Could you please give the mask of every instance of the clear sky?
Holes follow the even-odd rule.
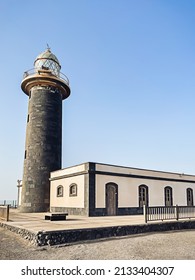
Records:
[[[25,138],[28,98],[21,90],[20,85],[24,71],[33,68],[33,64],[37,55],[46,49],[48,43],[52,51],[58,58],[62,67],[61,71],[69,77],[71,89],[71,96],[63,102],[63,168],[89,161],[148,169],[195,174],[195,0],[73,0],[35,0],[31,1],[21,0],[0,0],[0,77],[1,81],[0,92],[0,126],[1,130],[0,145],[0,200],[7,199],[17,199],[17,179],[22,179]]]

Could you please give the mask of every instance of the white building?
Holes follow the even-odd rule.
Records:
[[[59,170],[51,173],[50,180],[50,211],[65,211],[71,214],[91,216],[118,215],[130,215],[143,213],[143,204],[150,206],[169,206],[173,205],[186,206],[190,206],[194,205],[193,196],[195,189],[195,176],[191,175],[150,170],[104,164],[88,162],[75,166]]]

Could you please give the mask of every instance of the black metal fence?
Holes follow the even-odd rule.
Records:
[[[17,200],[0,200],[0,206],[7,206],[8,205],[13,208],[17,208]]]
[[[148,221],[169,220],[176,219],[174,220],[185,219],[195,218],[195,206],[181,206],[175,205],[177,206],[162,206],[150,207],[144,206],[144,210],[145,222],[147,223]]]

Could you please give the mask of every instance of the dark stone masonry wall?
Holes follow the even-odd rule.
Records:
[[[51,207],[50,210],[50,212],[55,213],[55,212],[59,212],[68,213],[69,215],[73,215],[88,216],[87,210],[84,208],[77,208],[61,207]]]
[[[7,223],[1,223],[0,221],[0,227],[2,227],[7,230],[11,230],[10,231],[20,235],[22,237],[27,240],[36,245],[38,245],[38,237],[36,233],[31,232],[28,230],[20,228],[15,227],[11,225],[5,224]]]
[[[50,184],[49,182],[50,172],[61,168],[62,125],[62,95],[54,88],[37,86],[32,89],[29,99],[28,113],[26,135],[23,181],[22,200],[20,211],[23,212],[44,212],[49,210],[50,198]]]
[[[143,215],[143,207],[119,207],[121,208],[117,208],[117,211],[116,216],[129,215]],[[95,216],[93,217],[98,216],[107,216],[107,212],[106,208],[95,208],[92,210],[91,208],[90,211],[89,216]]]
[[[191,229],[195,229],[195,220],[191,221],[184,221],[166,222],[146,224],[138,225],[124,226],[120,226],[85,229],[66,230],[56,231],[43,231],[36,234],[31,232],[24,229],[17,228],[13,226],[4,223],[0,223],[0,227],[1,226],[18,234],[19,234],[24,238],[32,242],[38,246],[53,245],[57,245],[69,243],[79,242],[83,241],[100,239],[118,236],[123,236],[151,232],[159,232],[175,230]]]

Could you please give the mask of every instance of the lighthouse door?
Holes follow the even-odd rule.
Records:
[[[107,184],[106,185],[106,213],[108,216],[112,216],[117,215],[118,199],[118,186],[114,183],[109,183]]]

